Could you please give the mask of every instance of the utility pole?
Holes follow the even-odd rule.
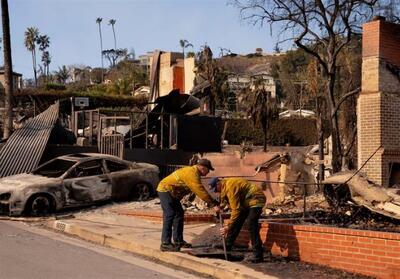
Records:
[[[1,0],[2,17],[3,35],[3,45],[4,61],[5,83],[5,101],[3,127],[3,139],[8,139],[11,133],[12,127],[12,105],[13,83],[12,56],[11,55],[10,30],[9,21],[8,0]]]

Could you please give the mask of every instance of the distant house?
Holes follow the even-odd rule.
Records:
[[[150,51],[145,54],[141,55],[138,57],[139,63],[140,66],[147,71],[149,71],[150,67],[150,62],[154,52],[152,51]]]
[[[230,89],[234,92],[237,92],[243,89],[248,88],[254,91],[256,81],[262,81],[261,83],[264,89],[268,92],[270,92],[272,98],[276,98],[276,83],[273,77],[267,72],[263,71],[264,72],[259,72],[254,74],[250,73],[233,75],[229,76],[227,81]]]
[[[249,87],[251,81],[250,76],[243,74],[233,74],[229,76],[227,82],[229,86],[230,90],[234,91],[238,91]]]
[[[134,89],[133,96],[145,96],[149,97],[150,95],[150,87],[148,86],[142,86],[137,89],[135,91]]]
[[[287,110],[280,113],[279,114],[279,118],[287,118],[296,117],[311,118],[315,117],[315,112],[308,110],[303,110],[297,109],[299,110]]]
[[[90,74],[92,70],[92,68],[88,66],[84,67],[84,66],[80,67],[72,67],[69,72],[70,79],[72,83],[78,83],[91,84]]]
[[[178,89],[180,93],[185,93],[185,74],[183,54],[179,52],[161,52],[155,52],[154,56],[150,58],[150,73],[151,75],[150,80],[157,78],[159,92],[157,97],[162,96],[168,95],[173,89]],[[153,77],[153,72],[152,67],[155,60],[159,60],[158,69],[158,73]],[[160,54],[158,58],[157,53]]]
[[[14,72],[13,73],[13,80],[14,90],[16,91],[22,89],[23,84],[22,83],[22,74]],[[1,91],[4,91],[5,77],[4,69],[0,69],[0,87]]]
[[[276,83],[274,78],[267,72],[259,72],[261,73],[254,74],[251,76],[252,80],[250,87],[250,89],[254,90],[255,88],[255,81],[260,80],[262,81],[261,84],[264,89],[268,92],[270,92],[272,98],[276,98]]]

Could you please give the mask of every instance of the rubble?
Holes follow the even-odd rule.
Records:
[[[193,194],[189,195],[188,195],[181,200],[181,201],[183,208],[187,211],[196,212],[203,211],[201,212],[210,211],[210,209],[207,204],[207,203],[202,200],[198,197]]]
[[[327,190],[327,195],[331,197],[331,203],[338,206],[350,200],[356,204],[364,207],[376,213],[400,220],[400,197],[398,188],[385,188],[370,181],[363,175],[354,171],[347,171],[338,173],[328,178],[322,182]]]
[[[273,210],[272,210],[268,208],[266,208],[265,210],[264,208],[264,213],[265,215],[269,215],[273,213]]]

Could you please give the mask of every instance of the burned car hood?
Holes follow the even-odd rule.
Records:
[[[2,178],[0,180],[0,192],[8,191],[13,190],[20,189],[31,186],[47,185],[56,182],[60,180],[60,178],[50,178],[42,176],[24,173],[23,174],[19,174]]]
[[[143,162],[137,163],[139,162],[134,162],[132,166],[132,169],[147,169],[152,171],[159,172],[159,168],[155,165],[147,163],[141,163]]]

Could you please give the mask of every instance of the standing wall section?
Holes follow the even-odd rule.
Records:
[[[390,174],[390,167],[392,163],[400,163],[400,47],[400,25],[387,22],[382,18],[377,18],[376,20],[366,23],[363,27],[363,38],[362,91],[359,97],[357,110],[358,126],[358,166],[360,167],[367,162],[363,168],[369,179],[380,185],[388,186]],[[370,157],[376,152],[376,153],[371,159]]]

